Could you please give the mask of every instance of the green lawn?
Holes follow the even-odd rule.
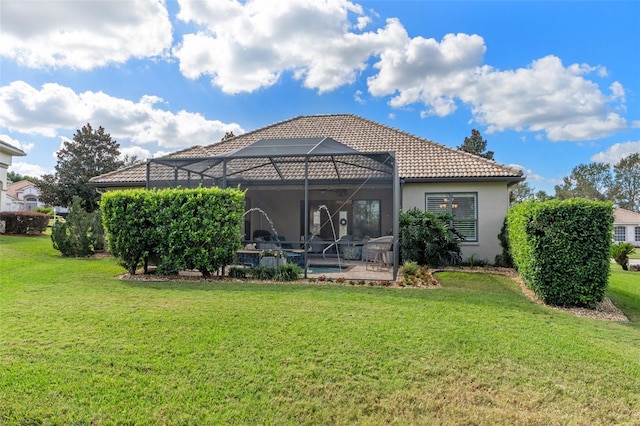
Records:
[[[111,259],[62,259],[52,248],[48,237],[27,238],[0,236],[0,424],[510,424],[640,424],[640,274],[613,269],[609,295],[633,321],[626,324],[580,318],[535,304],[522,295],[517,285],[503,276],[442,272],[443,289],[429,290],[287,284],[254,284],[123,282],[115,277],[124,271]]]

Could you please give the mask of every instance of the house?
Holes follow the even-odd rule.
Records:
[[[32,211],[39,207],[44,207],[44,203],[39,202],[40,191],[35,184],[27,180],[21,180],[21,181],[9,183],[7,186],[7,195],[6,204],[3,208],[3,211]]]
[[[448,212],[454,215],[454,226],[467,237],[461,245],[464,260],[471,257],[492,262],[502,250],[497,237],[509,206],[509,187],[525,179],[521,170],[442,145],[352,114],[334,114],[296,117],[206,146],[197,146],[93,178],[90,183],[102,190],[132,188],[192,187],[213,185],[240,187],[247,190],[247,214],[245,225],[245,239],[252,240],[256,233],[273,230],[293,243],[318,238],[330,242],[342,238],[352,242],[391,234],[397,242],[399,210],[416,208],[437,213]],[[394,244],[394,271],[397,266],[397,244]]]
[[[640,213],[620,208],[616,208],[614,212],[614,242],[625,242],[630,243],[636,247],[640,247]]]
[[[19,149],[1,140],[0,141],[0,211],[4,210],[7,203],[7,172],[8,168],[12,163],[12,157],[17,156],[24,156],[27,154]]]

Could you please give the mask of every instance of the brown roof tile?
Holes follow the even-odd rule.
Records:
[[[262,139],[317,137],[328,137],[361,152],[375,152],[386,151],[395,152],[398,164],[399,177],[407,179],[436,179],[440,180],[479,179],[502,179],[506,181],[521,180],[523,175],[521,170],[503,165],[490,160],[457,150],[385,125],[351,114],[301,116],[277,123],[219,142],[204,147],[196,146],[166,156],[172,158],[200,158],[219,155],[240,149]],[[134,183],[146,181],[146,164],[138,164],[130,167],[96,177],[90,180],[96,184]]]

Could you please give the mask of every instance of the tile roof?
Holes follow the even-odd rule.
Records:
[[[632,224],[640,224],[640,213],[620,208],[616,208],[614,212],[614,223],[619,224],[625,224],[623,223]]]
[[[35,187],[35,184],[27,180],[20,180],[22,181],[13,182],[7,185],[7,195],[14,199],[18,199],[19,193],[24,191],[25,188],[30,187]]]
[[[385,125],[351,114],[301,116],[280,122],[219,142],[206,146],[197,146],[173,153],[163,158],[201,158],[219,155],[240,149],[262,139],[325,137],[331,138],[360,152],[394,152],[398,163],[399,176],[404,179],[429,180],[493,180],[518,181],[524,179],[521,169],[510,167],[458,150],[431,141]],[[142,163],[90,179],[92,183],[110,185],[120,184],[127,185],[145,184],[146,178],[146,165]]]

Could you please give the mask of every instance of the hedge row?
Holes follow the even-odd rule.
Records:
[[[130,273],[134,274],[137,268],[144,263],[145,269],[150,259],[158,259],[158,272],[165,274],[175,273],[181,270],[198,269],[204,276],[234,262],[236,250],[241,247],[241,225],[245,202],[245,192],[236,189],[200,188],[196,189],[172,189],[155,191],[135,190],[114,191],[103,194],[101,208],[110,251]]]
[[[544,302],[553,305],[594,307],[603,300],[608,278],[610,263],[609,254],[612,237],[613,215],[612,203],[591,201],[580,199],[572,199],[567,201],[552,200],[544,202],[529,201],[518,204],[509,210],[507,217],[510,250],[515,264],[526,285],[532,289]]]
[[[12,212],[9,211],[5,212],[0,212],[0,220],[5,222],[4,232],[12,234],[41,234],[47,229],[50,216],[47,214],[30,211],[18,211]]]

